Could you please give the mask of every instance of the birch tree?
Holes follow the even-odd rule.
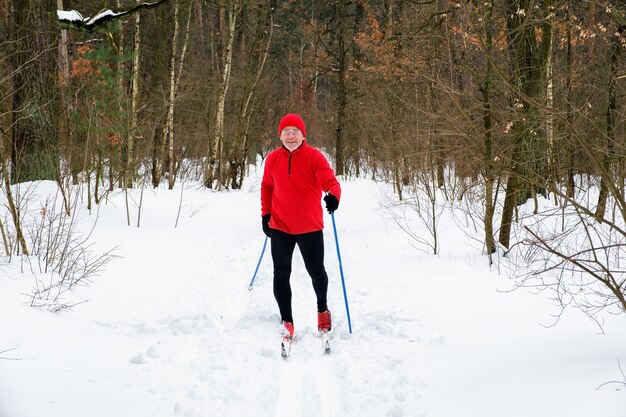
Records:
[[[187,14],[185,29],[184,34],[185,32],[178,68],[174,86],[175,88],[175,93],[178,91],[186,57],[189,43],[189,37],[191,26],[191,21],[193,8],[193,4],[190,3]],[[174,147],[174,136],[170,134],[169,155],[169,188],[172,189],[174,185],[176,174]]]
[[[126,175],[126,187],[132,188],[135,175],[134,160],[134,140],[139,131],[138,124],[139,98],[139,85],[141,42],[141,16],[139,13],[135,15],[134,23],[133,52],[133,59],[131,85],[130,128],[127,136],[126,155],[126,165],[125,169]]]
[[[209,143],[210,150],[205,171],[205,177],[204,181],[207,188],[212,188],[215,180],[218,180],[218,187],[222,187],[224,182],[224,169],[222,157],[223,144],[225,129],[225,111],[226,97],[230,84],[233,59],[233,47],[236,31],[236,22],[242,6],[239,0],[230,0],[226,3],[228,19],[228,23],[225,56],[222,72],[222,81],[219,89],[215,115],[215,124],[212,142]]]
[[[184,37],[181,45],[179,45],[180,29],[179,21],[180,7],[179,1],[174,3],[174,29],[170,55],[169,84],[168,103],[166,120],[166,124],[163,132],[160,156],[157,161],[157,167],[154,171],[154,175],[160,176],[163,170],[162,168],[165,157],[165,152],[167,149],[168,173],[168,188],[171,189],[174,187],[176,175],[175,152],[175,125],[174,120],[177,96],[181,77],[183,70],[189,39],[191,16],[192,16],[193,4],[190,3],[186,17],[186,23],[183,29],[183,33]],[[159,184],[156,177],[153,181],[155,187]],[[181,49],[179,57],[179,48]]]
[[[68,87],[70,79],[70,65],[68,47],[68,30],[64,28],[60,30],[58,49],[59,86],[60,97],[62,105],[59,121],[59,131],[61,146],[65,158],[69,163],[70,157],[68,153],[70,146],[69,118],[68,116],[71,112],[69,103],[70,103],[68,91]],[[63,0],[57,0],[57,10],[64,11]]]
[[[163,132],[161,150],[160,154],[161,156],[158,161],[159,165],[156,171],[156,175],[161,176],[163,170],[161,166],[164,160],[165,147],[167,146],[170,157],[168,173],[169,173],[168,184],[171,190],[173,186],[173,170],[172,166],[173,162],[174,132],[174,114],[175,104],[176,82],[176,69],[179,29],[179,10],[180,6],[179,2],[175,2],[174,7],[174,29],[173,36],[170,59],[169,82],[169,92],[168,109],[166,119],[166,124]],[[154,183],[159,184],[156,180]]]

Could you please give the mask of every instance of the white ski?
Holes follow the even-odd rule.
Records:
[[[331,353],[330,340],[330,334],[328,331],[324,331],[322,332],[321,333],[321,338],[323,343],[324,353],[327,354],[327,355]]]
[[[281,343],[281,354],[282,358],[286,360],[289,356],[293,340],[289,338],[283,338],[282,342]]]

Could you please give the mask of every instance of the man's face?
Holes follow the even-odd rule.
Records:
[[[280,139],[284,146],[291,152],[298,148],[302,144],[304,137],[300,129],[292,126],[287,126],[281,131]]]

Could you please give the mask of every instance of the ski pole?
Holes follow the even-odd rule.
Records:
[[[253,288],[254,282],[262,260],[266,247],[268,239],[266,235],[264,242],[264,243],[260,257],[255,270],[251,281],[249,285],[248,289],[250,292]]]
[[[331,214],[332,221],[335,240],[340,271],[342,285],[344,298],[345,303],[350,334],[352,334],[352,331],[350,315],[348,302],[344,277],[342,263],[339,246],[337,232],[334,215],[334,211]]]

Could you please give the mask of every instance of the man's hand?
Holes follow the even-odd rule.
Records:
[[[326,204],[326,208],[328,212],[332,214],[333,212],[337,210],[339,203],[339,199],[338,201],[337,197],[330,193],[328,193],[324,198],[324,200]]]
[[[266,236],[271,238],[271,230],[269,226],[270,218],[271,218],[271,214],[267,214],[262,217],[262,225],[263,231],[266,235]]]

